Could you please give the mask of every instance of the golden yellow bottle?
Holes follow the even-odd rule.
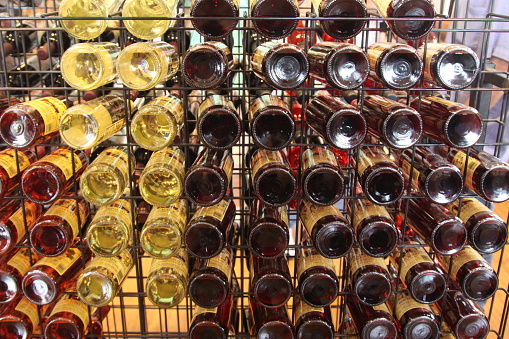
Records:
[[[101,206],[112,202],[120,198],[122,194],[129,184],[129,179],[130,175],[135,169],[134,157],[127,146],[108,147],[102,152],[99,155],[85,171],[80,178],[80,185],[81,195],[89,202],[97,206]]]
[[[153,259],[147,281],[146,290],[148,299],[156,306],[166,308],[174,306],[180,303],[184,298],[187,293],[188,277],[189,273],[188,266],[188,254],[184,249],[180,249],[176,255],[167,259]]]
[[[137,19],[128,19],[123,21],[124,25],[131,34],[143,40],[152,40],[164,34],[170,26],[174,26],[175,20],[150,19],[155,17],[159,18],[164,17],[170,18],[176,16],[177,8],[177,1],[173,0],[153,0],[149,1],[141,0],[126,0],[123,6],[122,13],[122,17],[132,17]]]
[[[140,177],[139,184],[139,188],[141,195],[145,201],[154,206],[168,206],[181,196],[183,191],[184,167],[184,154],[178,147],[170,147],[153,153],[150,159]]]
[[[184,119],[184,109],[182,101],[178,98],[173,96],[163,96],[155,98],[147,104],[140,108],[131,121],[131,134],[134,140],[140,147],[155,151],[169,146],[173,141],[175,137],[179,132],[183,125]]]
[[[116,64],[120,48],[117,44],[110,42],[90,42],[88,43],[82,43],[73,45],[63,53],[61,61],[61,74],[65,81],[73,88],[83,91],[95,89],[113,81],[117,78],[118,72]]]
[[[154,207],[149,214],[141,232],[140,241],[142,247],[149,256],[160,259],[168,258],[174,255],[182,245],[182,236],[186,226],[187,216],[186,200],[179,200],[179,201],[167,207]]]

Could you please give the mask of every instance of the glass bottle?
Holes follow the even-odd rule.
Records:
[[[333,205],[329,206],[324,206],[316,205],[308,201],[303,201],[301,205],[300,215],[300,219],[304,227],[312,240],[314,248],[323,256],[327,258],[338,258],[346,255],[352,247],[355,241],[354,233],[349,223],[344,217],[337,207]]]
[[[233,320],[231,316],[234,302],[233,301],[233,295],[229,295],[221,304],[213,308],[205,308],[201,306],[197,306],[193,311],[193,315],[189,329],[189,339],[200,339],[204,338],[227,339],[229,335],[230,325]]]
[[[22,288],[21,284],[23,276],[27,273],[34,263],[40,259],[39,255],[31,252],[30,248],[22,247],[13,250],[3,257],[0,266],[0,305],[2,305],[10,303],[17,299],[22,293]]]
[[[41,70],[45,71],[50,69],[49,62],[41,63],[40,67],[36,64],[29,62],[31,60],[27,58],[27,62],[23,62],[19,65],[7,71],[7,78],[6,83],[9,90],[10,95],[24,96],[29,94],[30,90],[26,88],[34,89],[39,86],[41,79]]]
[[[90,313],[94,313],[87,304],[83,303],[76,294],[64,294],[56,303],[49,316],[45,321],[44,330],[45,338],[52,339],[79,338],[83,338],[89,325],[91,325]]]
[[[259,149],[252,154],[251,163],[251,171],[254,190],[255,195],[265,204],[276,207],[288,204],[295,195],[297,190],[297,181],[290,167],[287,159],[285,155],[282,151],[272,151]]]
[[[160,150],[170,145],[183,127],[184,119],[184,108],[183,103],[179,98],[172,96],[163,96],[155,98],[146,104],[137,111],[131,121],[131,134],[135,142],[141,147],[152,151]]]
[[[28,53],[32,51],[37,41],[37,30],[31,24],[25,23],[18,24],[12,29],[4,31],[2,35],[2,41],[3,55],[6,56],[11,55],[17,57],[24,55],[22,53]]]
[[[198,208],[188,224],[184,236],[186,249],[194,256],[204,259],[213,257],[219,254],[226,245],[233,231],[233,225],[235,217],[236,209],[235,203],[231,200],[223,200],[216,204],[216,205]]]
[[[293,44],[274,41],[268,41],[258,46],[252,55],[250,64],[253,72],[261,79],[270,86],[282,90],[289,90],[294,89],[302,85],[308,77],[309,71],[309,62],[305,52],[299,47]],[[280,1],[276,7],[282,8],[284,4],[288,3],[292,0],[286,0],[282,4]],[[267,3],[275,0],[259,0],[258,3],[263,2]],[[278,22],[288,23],[288,21],[278,20]],[[264,20],[264,23],[270,21]]]
[[[166,207],[153,207],[148,216],[141,231],[140,239],[140,243],[146,254],[154,258],[163,259],[168,258],[174,255],[182,245],[183,234],[186,227],[187,215],[187,205],[185,200],[180,200]]]
[[[239,17],[239,0],[223,0],[211,2],[206,0],[193,0],[191,4],[190,14],[191,18],[191,23],[197,32],[206,38],[211,39],[219,39],[224,38],[230,34],[236,27],[238,23],[238,19],[233,19]],[[196,17],[210,17],[210,19],[193,19]]]
[[[40,319],[38,307],[37,305],[33,303],[25,297],[21,297],[4,308],[2,313],[0,315],[0,337],[7,339],[19,339],[32,338],[32,336],[39,325]]]
[[[420,111],[423,121],[423,131],[425,135],[433,139],[444,143],[452,147],[461,148],[467,148],[472,146],[480,139],[483,129],[483,118],[477,110],[469,106],[447,100],[434,96],[430,96],[412,100],[410,106]]]
[[[290,339],[294,339],[294,328],[288,316],[287,309],[285,305],[275,308],[268,308],[259,303],[252,297],[250,297],[250,307],[253,318],[253,325],[251,329],[251,335],[255,335],[258,338],[267,338]]]
[[[396,90],[406,90],[416,85],[420,78],[423,68],[423,63],[421,59],[414,48],[404,44],[385,42],[378,42],[370,45],[367,51],[370,67],[370,75],[377,81],[382,83],[385,87]]]
[[[193,203],[200,206],[208,206],[216,204],[224,198],[230,186],[231,182],[234,164],[231,152],[227,150],[223,151],[219,151],[206,148],[201,151],[191,167],[187,171],[184,181],[184,191],[187,198]]]
[[[11,147],[24,149],[39,144],[45,143],[58,135],[58,128],[60,119],[65,112],[67,107],[65,100],[61,100],[55,97],[44,97],[11,106],[4,111],[0,117],[0,135],[5,142]]]
[[[296,129],[294,119],[287,104],[277,96],[269,95],[262,95],[253,101],[249,108],[249,130],[255,144],[260,148],[271,150],[277,150],[285,148],[292,142]]]
[[[282,1],[274,0],[253,0],[250,4],[250,16],[253,17],[252,22],[254,28],[257,33],[269,39],[281,39],[291,34],[295,29],[297,27],[299,14],[299,6],[296,0],[286,0]],[[257,18],[263,18],[274,17],[274,20],[257,20]],[[279,19],[284,17],[284,20]],[[296,18],[293,21],[292,18]]]
[[[1,206],[2,212],[0,215],[0,256],[3,256],[10,252],[15,246],[20,244],[25,238],[25,236],[35,224],[35,222],[42,213],[42,206],[28,200],[23,201],[15,199],[9,201]]]
[[[110,203],[120,198],[122,194],[129,184],[129,178],[135,168],[134,157],[127,146],[115,146],[104,149],[83,173],[80,179],[80,185],[81,195],[90,203],[97,206],[102,206]]]
[[[273,258],[283,255],[288,246],[290,236],[289,231],[288,211],[286,206],[276,207],[266,205],[256,198],[251,205],[247,239],[249,248],[252,254],[266,259]]]
[[[292,295],[293,291],[292,277],[289,270],[288,263],[284,255],[274,258],[267,259],[251,254],[249,257],[250,268],[252,277],[250,286],[250,290],[256,302],[265,307],[272,308],[284,306],[288,301]]]
[[[58,30],[53,30],[44,32],[40,40],[40,47],[37,51],[37,56],[39,60],[46,60],[52,57],[60,57],[63,53],[66,50],[70,47],[73,42],[69,36],[66,32]],[[60,28],[59,26],[54,28]]]
[[[150,204],[156,206],[168,206],[177,200],[181,195],[183,190],[184,170],[184,154],[178,147],[169,147],[153,153],[141,175],[138,186],[143,199]]]
[[[123,5],[122,12],[122,17],[131,17],[136,19],[132,19],[122,20],[126,28],[131,34],[140,39],[147,40],[151,40],[161,36],[171,27],[175,26],[175,20],[161,19],[162,18],[173,18],[177,16],[177,7],[178,1],[170,0],[169,1],[157,0],[148,2],[140,0],[126,0]]]
[[[298,295],[294,298],[294,318],[296,338],[301,339],[312,339],[315,335],[317,338],[330,339],[334,338],[334,327],[331,314],[330,305],[322,308],[315,308],[302,301]]]
[[[503,202],[509,199],[509,164],[485,152],[476,150],[472,148],[467,151],[453,149],[449,149],[443,146],[439,146],[439,153],[449,161],[460,169],[464,175],[465,186],[484,199],[493,202]]]
[[[58,256],[66,252],[80,234],[80,230],[82,229],[86,222],[90,213],[90,208],[87,202],[82,199],[77,200],[73,199],[59,199],[46,211],[44,215],[38,218],[29,235],[30,243],[35,251],[43,256]]]
[[[0,151],[0,199],[2,199],[16,189],[19,185],[21,175],[26,168],[37,160],[37,157],[35,152],[31,150],[16,150],[8,148]]]
[[[74,106],[66,111],[60,121],[60,135],[65,143],[75,149],[89,149],[98,145],[115,134],[125,126],[126,112],[132,112],[133,104],[131,100],[120,97],[116,95],[106,95],[96,99]]]
[[[48,155],[30,165],[21,176],[21,185],[23,193],[30,200],[38,204],[48,204],[52,203],[58,199],[74,185],[88,165],[88,161],[85,152],[81,151],[74,151],[67,147],[60,147]]]
[[[76,290],[79,297],[83,302],[91,306],[98,307],[107,305],[114,299],[127,275],[134,265],[133,255],[130,250],[125,250],[114,257],[97,257],[90,261],[78,277],[76,284]]]
[[[313,0],[312,5],[320,18],[331,18],[332,20],[326,20],[320,21],[321,27],[325,33],[335,39],[344,40],[355,37],[357,35],[363,30],[367,22],[364,18],[368,17],[367,8],[362,0]],[[356,20],[333,20],[338,18],[360,18]]]

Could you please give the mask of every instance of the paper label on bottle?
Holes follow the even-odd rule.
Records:
[[[419,186],[419,179],[420,173],[414,166],[412,169],[412,164],[405,159],[404,158],[401,165],[401,169],[410,177],[410,183],[414,186],[418,188]]]
[[[65,148],[61,148],[56,150],[50,154],[41,159],[40,161],[45,162],[49,162],[61,169],[63,173],[66,180],[69,180],[73,175],[73,166],[72,162],[74,158],[74,169],[76,173],[82,166],[82,162],[80,158],[77,153],[72,153],[71,149]]]
[[[57,303],[51,313],[50,317],[57,313],[62,312],[69,312],[75,315],[82,321],[84,328],[88,327],[89,321],[89,312],[88,307],[86,304],[79,300],[72,299],[70,295],[64,295]]]
[[[189,272],[188,271],[188,261],[187,252],[182,250],[174,256],[166,259],[152,259],[150,268],[150,272],[156,271],[160,269],[168,268],[187,276]]]
[[[387,17],[387,10],[391,4],[393,0],[373,0],[373,3],[377,9],[380,15],[385,18]]]
[[[9,220],[15,228],[17,232],[17,239],[19,240],[23,238],[26,233],[26,230],[24,222],[25,220],[24,215],[25,213],[27,229],[30,229],[33,225],[35,221],[38,216],[36,212],[37,208],[38,207],[33,204],[27,202],[24,204],[25,208],[25,212],[23,215],[23,208],[21,207],[12,214],[9,218]]]
[[[224,218],[228,209],[229,203],[229,201],[223,200],[220,201],[220,202],[214,205],[205,207],[200,207],[195,213],[192,218],[192,220],[199,218],[197,217],[209,216],[214,218],[220,221],[222,221]]]
[[[329,164],[334,166],[339,167],[335,154],[330,150],[326,148],[322,147],[317,147],[305,150],[302,155],[302,162],[303,166],[302,170],[303,172],[314,165],[322,163]]]
[[[168,147],[168,148],[160,150],[154,153],[151,157],[146,166],[147,169],[153,164],[165,164],[170,168],[177,171],[183,178],[185,174],[184,169],[185,160],[183,152],[179,149],[175,147]]]
[[[77,214],[76,207],[77,202],[72,199],[60,199],[51,206],[45,214],[47,216],[54,215],[63,218],[70,226],[72,230],[72,237],[73,239],[78,235],[80,227]],[[82,205],[79,209],[80,213],[80,217],[81,225],[85,223],[86,216],[86,212]]]
[[[125,250],[116,256],[112,257],[97,257],[89,263],[88,267],[98,266],[107,270],[111,273],[118,283],[121,284],[126,277],[129,272],[132,268],[134,264],[134,260],[129,250]]]
[[[462,250],[450,256],[436,254],[446,273],[450,272],[451,277],[455,278],[457,274],[463,265],[470,261],[480,261],[485,262],[482,256],[475,250],[470,246],[465,246]]]
[[[297,268],[297,272],[298,276],[301,276],[303,272],[312,267],[320,266],[328,268],[335,272],[335,265],[333,259],[326,258],[317,253],[312,254],[307,256],[303,255],[299,257],[299,260]]]
[[[463,151],[458,151],[452,159],[452,164],[459,168],[463,172],[465,176],[465,185],[470,188],[473,187],[473,176],[476,169],[481,165],[480,161],[472,157],[468,157]],[[465,174],[465,165],[467,161],[467,157],[468,158],[468,165]]]
[[[316,9],[314,11],[314,12],[317,16],[321,16],[318,14],[320,14],[322,7],[322,3],[324,3],[324,0],[311,0],[312,8]]]
[[[356,202],[356,208],[353,217],[352,227],[357,230],[360,225],[362,221],[369,217],[376,216],[384,216],[388,218],[388,220],[392,220],[389,214],[384,206],[373,204],[365,199],[361,201]]]
[[[170,222],[176,224],[181,233],[184,231],[187,219],[186,211],[176,207],[174,203],[168,207],[156,207],[158,206],[153,207],[147,218],[146,224],[147,224],[154,219],[160,218],[169,219]]]
[[[16,150],[12,149],[6,149],[0,153],[0,166],[4,169],[7,174],[9,178],[13,178],[14,176],[18,174],[18,168],[16,162]],[[18,151],[17,156],[19,167],[19,173],[23,172],[31,163],[29,158],[23,151]]]
[[[409,295],[405,293],[398,293],[397,298],[397,303],[395,309],[395,313],[397,320],[401,320],[405,313],[410,310],[417,308],[425,309],[431,312],[431,307],[427,304],[423,304],[416,301]],[[394,294],[390,298],[392,305],[396,299]]]
[[[281,155],[280,151],[258,150],[252,160],[251,168],[252,172],[251,171],[253,179],[261,168],[266,165],[269,164],[285,166],[283,158]]]
[[[311,306],[302,300],[301,300],[295,308],[294,313],[295,311],[295,316],[294,318],[296,322],[303,315],[312,312],[317,312],[324,313],[324,309]]]
[[[105,163],[111,166],[118,168],[119,170],[125,177],[129,177],[129,158],[127,153],[128,149],[124,147],[115,148],[117,147],[111,147],[100,153],[100,154],[94,161],[94,163]],[[134,170],[134,168],[131,169]]]
[[[100,207],[95,216],[92,224],[100,218],[108,217],[112,217],[116,219],[121,222],[122,227],[126,227],[130,229],[132,228],[132,223],[131,204],[129,200],[120,199],[116,201],[105,206]]]
[[[21,248],[6,264],[14,268],[18,271],[21,276],[24,276],[27,271],[32,267],[32,263],[30,259],[31,257],[35,259],[38,257],[35,253],[30,256],[30,249],[28,248]]]
[[[67,109],[67,107],[63,101],[58,99],[54,97],[46,97],[26,102],[24,104],[33,108],[38,111],[42,118],[44,122],[44,135],[46,135],[58,131],[59,129],[60,118]]]
[[[205,308],[200,306],[196,306],[193,312],[193,322],[195,318],[201,314],[206,313],[211,313],[216,314],[217,312],[217,307],[211,308]]]
[[[280,217],[282,222],[289,227],[290,224],[289,223],[288,210],[286,206],[282,206],[278,208],[278,209],[280,213]]]
[[[181,99],[171,96],[162,96],[154,98],[149,104],[152,105],[161,106],[167,109],[169,113],[173,116],[176,122],[177,126],[182,126],[184,119],[184,109]]]
[[[360,178],[364,174],[365,170],[375,163],[380,162],[392,162],[388,155],[387,156],[382,149],[376,148],[377,149],[361,150],[359,154],[357,166],[357,172]]]
[[[33,326],[33,329],[37,327],[39,323],[39,314],[37,305],[29,301],[26,297],[22,297],[20,301],[14,310],[22,313],[26,315],[30,320]]]
[[[392,315],[392,312],[390,312],[386,304],[384,303],[374,306],[372,306],[373,309],[378,311],[382,311],[387,313],[391,315]]]
[[[481,212],[491,212],[491,210],[476,199],[468,198],[463,198],[461,205],[461,211],[459,211],[459,202],[457,201],[451,203],[447,205],[447,209],[448,209],[456,215],[465,223],[475,214]],[[493,215],[494,218],[499,216]]]
[[[319,220],[324,217],[333,215],[342,216],[341,212],[334,205],[326,206],[322,206],[309,203],[306,202],[303,206],[300,217],[307,231],[310,236],[314,227]]]
[[[405,278],[409,270],[416,265],[422,263],[429,263],[433,264],[433,262],[429,256],[426,252],[423,247],[406,247],[405,250],[404,255],[399,261],[401,265],[400,270],[400,274],[401,280],[405,281]]]
[[[229,250],[225,249],[223,249],[218,255],[212,258],[208,259],[206,266],[211,267],[218,269],[224,273],[227,277],[228,281],[230,281],[232,272],[232,259],[231,257],[232,255]]]
[[[234,163],[233,158],[232,156],[227,156],[224,162],[222,167],[228,179],[228,186],[231,181],[232,176],[233,172]]]
[[[383,258],[377,257],[373,257],[363,253],[360,249],[354,249],[351,251],[350,270],[353,276],[359,269],[369,265],[375,265],[385,269],[387,267]]]
[[[50,267],[57,271],[59,275],[63,275],[71,266],[81,258],[81,253],[79,249],[73,248],[69,248],[65,253],[59,256],[53,257],[44,257],[36,263],[37,266],[41,265],[45,265]]]

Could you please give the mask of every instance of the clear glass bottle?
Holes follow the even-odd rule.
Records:
[[[137,0],[126,0],[123,5],[122,12],[122,17],[132,17],[136,19],[132,19],[122,20],[126,28],[131,34],[140,39],[147,40],[151,40],[161,36],[171,27],[175,25],[175,20],[161,19],[162,18],[174,18],[177,14],[177,7],[178,1],[170,0],[166,1],[162,0],[149,1]]]
[[[0,151],[0,199],[2,199],[19,187],[21,175],[26,168],[37,160],[36,153],[30,150],[16,150],[8,148]]]
[[[363,30],[367,22],[364,18],[368,17],[367,9],[366,6],[362,0],[313,0],[312,5],[320,18],[331,18],[332,20],[326,20],[320,21],[321,28],[330,36],[335,39],[344,40],[355,37],[357,35]],[[344,18],[360,18],[356,20],[333,20],[339,17]]]
[[[219,39],[224,38],[230,34],[236,27],[238,23],[238,19],[233,19],[239,17],[239,0],[221,0],[212,2],[205,0],[193,0],[191,4],[190,14],[191,18],[191,23],[197,32],[206,38],[211,39]],[[210,19],[193,19],[196,17],[210,17]]]
[[[73,293],[74,294],[64,294],[56,303],[48,317],[45,321],[44,330],[44,336],[48,339],[57,339],[74,338],[79,339],[83,338],[88,328],[91,324],[90,313],[96,313],[88,307],[89,306],[81,301],[77,295]]]
[[[297,27],[299,14],[299,6],[296,0],[286,0],[282,1],[276,0],[254,0],[250,2],[250,16],[253,17],[252,22],[254,28],[257,33],[269,39],[281,39],[291,34],[295,29]],[[256,20],[257,17],[263,18],[274,17],[274,20]],[[280,20],[279,18],[284,18],[284,20]],[[296,18],[293,21],[292,18]]]
[[[284,306],[288,301],[292,295],[293,291],[292,277],[289,270],[288,263],[284,255],[274,258],[267,259],[261,258],[251,254],[249,257],[249,267],[252,277],[250,285],[250,290],[256,302],[265,307],[272,308]]]
[[[259,303],[252,297],[250,297],[250,307],[253,318],[253,325],[251,329],[251,335],[253,335],[257,338],[267,338],[290,339],[294,339],[294,327],[288,316],[287,309],[285,305],[275,308],[269,308],[264,306]]]
[[[221,304],[213,308],[205,308],[198,306],[193,310],[193,315],[189,329],[189,339],[200,339],[204,338],[227,339],[229,335],[231,322],[233,321],[232,314],[234,311],[234,295],[229,295]]]
[[[0,315],[0,337],[7,339],[27,339],[32,337],[39,325],[40,319],[38,306],[30,301],[26,297],[22,297],[11,303],[1,311],[4,311]]]
[[[15,246],[20,244],[25,238],[25,236],[35,224],[35,222],[42,213],[42,206],[26,199],[23,204],[21,200],[13,199],[1,206],[2,212],[0,215],[0,256],[3,256],[9,253]]]
[[[21,284],[23,276],[27,273],[33,264],[40,259],[40,256],[36,253],[31,252],[30,248],[21,247],[13,250],[3,257],[0,266],[0,305],[2,305],[10,303],[17,299],[22,293],[22,288]]]
[[[183,191],[184,171],[184,154],[178,147],[169,147],[153,153],[141,175],[138,186],[143,199],[150,204],[156,206],[167,206],[173,203],[181,196]]]

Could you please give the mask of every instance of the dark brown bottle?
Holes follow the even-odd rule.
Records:
[[[403,90],[408,89],[416,85],[420,78],[423,68],[423,63],[421,59],[414,48],[404,44],[385,42],[378,42],[368,47],[367,53],[370,64],[370,75],[377,81],[381,83],[386,87],[396,90]]]
[[[184,191],[188,199],[195,204],[202,206],[208,206],[216,204],[224,198],[230,186],[234,164],[231,152],[227,150],[223,151],[219,151],[208,149],[203,149],[200,153],[191,167],[187,171],[184,181]]]
[[[213,308],[204,308],[198,305],[193,312],[193,317],[189,329],[189,339],[204,339],[208,338],[227,339],[229,334],[230,326],[233,319],[231,319],[234,295],[230,294],[221,304]]]
[[[251,205],[248,235],[248,245],[251,252],[255,255],[264,258],[274,258],[283,255],[288,246],[290,236],[289,231],[288,211],[286,206],[274,207],[263,204],[260,200],[256,199]]]
[[[300,219],[311,239],[314,247],[321,255],[327,258],[338,258],[346,255],[352,247],[355,241],[354,233],[350,225],[338,208],[333,205],[329,206],[320,206],[304,200],[301,205],[300,215]]]
[[[488,263],[479,253],[469,246],[465,246],[462,250],[450,256],[439,255],[438,252],[436,257],[446,272],[450,274],[451,280],[458,286],[466,297],[472,300],[479,301],[485,300],[491,298],[495,293],[498,287],[498,278],[492,267]]]
[[[35,262],[40,259],[39,255],[30,251],[30,248],[22,247],[11,250],[6,256],[3,256],[0,266],[0,305],[0,309],[4,304],[12,302],[22,294],[21,280]]]
[[[467,231],[462,221],[443,206],[434,203],[426,199],[413,198],[408,200],[408,204],[407,222],[409,227],[415,232],[436,252],[445,255],[451,255],[461,250],[467,241]]]
[[[413,299],[420,303],[428,304],[433,303],[442,298],[446,290],[446,280],[441,270],[439,270],[424,248],[418,243],[414,241],[406,241],[403,247],[395,249],[389,258],[396,274],[398,274],[401,281],[407,289]]]
[[[266,259],[251,255],[250,258],[250,268],[252,272],[251,289],[252,294],[257,303],[269,308],[280,307],[286,304],[293,293],[293,288],[292,279],[285,256],[281,256],[274,258]]]
[[[369,71],[369,61],[366,54],[363,49],[353,44],[334,42],[321,42],[311,47],[307,53],[310,66],[310,75],[324,83],[342,90],[351,90],[360,87],[368,77]],[[320,0],[322,5],[326,2],[338,4],[351,2],[349,3],[362,4],[357,0],[346,1],[330,0]],[[324,21],[322,21],[322,27],[324,27]]]
[[[444,143],[452,147],[461,148],[467,148],[472,146],[480,139],[483,129],[483,121],[482,117],[477,110],[469,106],[444,99],[434,96],[418,98],[411,101],[410,105],[421,113],[424,128],[423,131],[425,135],[433,139]]]
[[[367,124],[365,119],[361,113],[354,107],[340,100],[339,98],[331,96],[320,95],[315,97],[307,103],[305,110],[305,118],[309,126],[329,144],[335,148],[344,149],[350,149],[359,145],[364,139],[367,133]]]
[[[251,171],[254,190],[255,195],[265,204],[276,207],[288,204],[295,195],[297,190],[297,181],[290,167],[287,159],[285,155],[282,151],[272,151],[260,149],[254,152],[251,159]]]
[[[187,225],[184,236],[186,249],[193,255],[200,258],[211,258],[219,254],[226,244],[233,230],[233,225],[235,217],[236,207],[233,200],[223,200],[215,205],[206,207],[199,207]]]
[[[37,51],[37,56],[39,60],[46,60],[51,57],[61,57],[64,51],[68,49],[71,45],[71,39],[65,31],[61,30],[54,30],[52,31],[47,31],[41,36],[40,43],[40,47]]]
[[[189,283],[188,292],[192,300],[199,306],[206,308],[212,308],[217,307],[226,300],[230,290],[233,262],[232,250],[224,248],[217,256],[207,259],[197,259],[195,263],[193,271],[189,279]]]
[[[292,142],[296,130],[294,119],[287,104],[282,100],[276,96],[270,95],[262,95],[253,101],[249,109],[249,117],[250,133],[257,147],[270,150],[279,150],[285,148]]]
[[[311,2],[320,18],[327,18],[336,19],[336,20],[326,20],[320,21],[321,27],[328,35],[335,39],[344,40],[351,38],[359,34],[367,23],[366,19],[362,19],[368,17],[366,5],[360,0],[314,0]],[[349,18],[350,20],[337,20],[338,18]],[[352,18],[360,18],[356,20],[351,20]]]
[[[2,39],[3,45],[3,52],[5,56],[9,55],[18,56],[23,55],[23,53],[29,53],[32,51],[37,40],[37,32],[33,26],[23,23],[19,23],[14,29],[6,31],[3,35]]]
[[[408,148],[414,145],[419,139],[422,133],[423,125],[420,114],[415,110],[410,107],[382,96],[376,95],[367,95],[364,99],[363,113],[369,126],[374,134],[386,144],[391,147],[398,149]]]
[[[272,338],[285,339],[294,339],[294,328],[288,316],[286,306],[282,306],[275,308],[268,308],[260,304],[252,297],[250,297],[250,307],[253,318],[253,325],[251,329],[251,335],[254,335],[256,339]]]
[[[251,14],[253,26],[256,32],[269,39],[281,39],[291,34],[297,26],[299,14],[299,7],[296,0],[257,0],[251,2]],[[274,17],[276,18],[273,20],[256,20],[257,17],[263,18]],[[284,20],[279,19],[284,17]],[[290,19],[295,17],[295,20]]]
[[[294,301],[294,318],[296,337],[298,339],[314,339],[312,338],[330,339],[334,339],[334,327],[331,314],[330,305],[322,308],[315,308],[302,301],[298,295],[296,295]]]
[[[239,4],[238,0],[219,0],[215,1],[201,0],[194,0],[191,5],[190,14],[191,18],[198,17],[210,17],[210,19],[191,19],[191,23],[198,33],[209,39],[220,39],[226,37],[234,30],[238,23],[238,19],[233,19],[239,17]]]
[[[40,322],[40,317],[38,307],[37,305],[31,302],[25,297],[21,297],[6,306],[0,314],[0,337],[4,339],[17,339],[32,338],[35,331],[38,327]]]
[[[497,158],[485,152],[476,150],[472,148],[467,151],[465,151],[439,146],[439,153],[461,170],[464,175],[465,186],[477,194],[484,199],[493,202],[503,202],[509,199],[509,165]]]
[[[468,232],[468,243],[476,250],[483,253],[493,253],[501,249],[506,243],[508,236],[507,224],[495,213],[475,198],[465,197],[460,201],[455,201],[446,206],[448,209],[459,217],[463,221]]]
[[[460,170],[455,166],[440,156],[421,146],[404,150],[399,157],[399,165],[410,180],[410,184],[416,188],[428,199],[435,203],[442,204],[450,203],[458,198],[462,191],[463,187],[463,179]]]
[[[355,155],[352,158],[363,192],[370,201],[376,204],[383,205],[387,205],[395,202],[401,198],[405,191],[406,183],[402,170],[397,166],[395,162],[390,156],[386,154],[382,147],[372,146],[366,146],[360,148],[358,152],[358,159]]]
[[[358,245],[362,251],[370,256],[377,257],[386,257],[391,253],[399,242],[400,236],[399,232],[396,227],[393,220],[385,207],[375,204],[365,199],[352,199],[346,206],[352,221],[351,225],[356,235]]]

